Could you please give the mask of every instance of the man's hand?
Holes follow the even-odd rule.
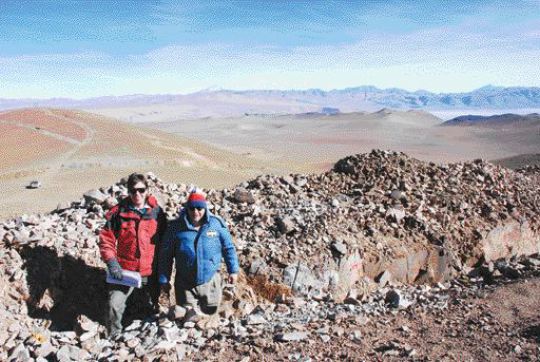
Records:
[[[122,269],[120,265],[116,259],[112,259],[107,262],[107,265],[109,273],[114,279],[121,280],[123,279]]]
[[[232,285],[236,284],[238,278],[238,274],[236,273],[232,274],[231,273],[228,277],[228,283],[230,284],[234,284]]]
[[[170,284],[164,284],[160,285],[160,293],[158,302],[160,306],[169,307],[170,305],[170,291],[171,287]]]

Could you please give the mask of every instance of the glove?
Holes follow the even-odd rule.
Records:
[[[238,275],[237,273],[233,273],[228,276],[228,283],[234,285],[235,285],[238,279]]]
[[[169,293],[171,288],[170,284],[163,284],[161,285],[160,286],[160,293],[158,302],[160,306],[169,307],[170,305],[170,295]]]
[[[120,265],[116,259],[112,259],[107,262],[107,265],[109,273],[114,279],[121,280],[123,279],[122,269]]]

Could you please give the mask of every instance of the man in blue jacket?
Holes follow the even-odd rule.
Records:
[[[219,306],[221,299],[221,279],[219,271],[222,258],[224,258],[228,273],[228,282],[232,284],[236,283],[239,269],[238,259],[231,235],[223,220],[209,212],[205,196],[200,190],[196,189],[190,193],[187,201],[178,218],[170,223],[160,246],[158,274],[162,292],[168,293],[173,260],[176,264],[175,291],[177,304],[189,307],[198,308],[205,313],[213,314]]]

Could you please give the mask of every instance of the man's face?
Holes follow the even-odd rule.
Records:
[[[205,208],[197,207],[188,207],[188,215],[193,225],[200,225],[205,214]]]
[[[137,182],[131,189],[130,187],[129,193],[132,203],[137,207],[142,207],[144,204],[146,199],[147,191],[145,184],[142,182]]]

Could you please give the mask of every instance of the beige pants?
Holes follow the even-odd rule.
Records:
[[[175,287],[176,301],[178,305],[195,307],[198,306],[204,309],[209,308],[218,308],[221,301],[222,294],[221,281],[221,277],[219,272],[216,272],[210,281],[204,284],[188,289],[183,288],[177,285]]]

